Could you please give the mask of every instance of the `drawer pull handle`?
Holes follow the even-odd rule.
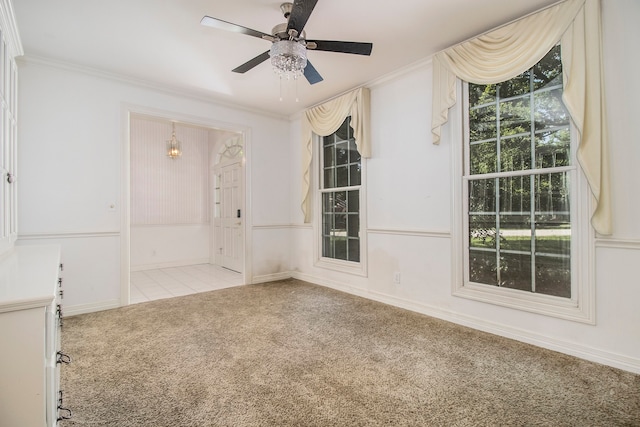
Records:
[[[60,271],[64,271],[64,264],[62,263],[60,263],[59,266]]]
[[[66,364],[70,364],[71,362],[71,357],[68,355],[60,351],[58,351],[57,354],[57,361],[56,359],[57,364],[63,363]]]
[[[14,176],[13,174],[9,173],[7,173],[7,183],[11,184],[15,181]]]
[[[73,415],[71,410],[67,408],[60,406],[57,407],[58,411],[58,416],[57,421],[67,420],[71,419]]]
[[[63,296],[63,290],[61,290],[63,289],[59,290],[59,295],[61,299],[65,298]]]
[[[59,277],[58,282],[59,287],[61,287],[62,283],[62,278],[60,278]]]
[[[57,314],[58,319],[58,323],[61,328],[63,325],[63,320],[62,322],[63,316],[62,306],[59,304],[57,304],[56,314]]]

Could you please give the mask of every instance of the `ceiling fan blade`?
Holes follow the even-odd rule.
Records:
[[[318,0],[294,0],[293,5],[289,19],[288,17],[287,33],[292,29],[296,29],[298,36],[302,32]]]
[[[271,51],[267,51],[263,53],[252,59],[232,70],[233,72],[240,73],[244,73],[248,71],[270,58],[269,52]]]
[[[204,16],[201,21],[201,24],[204,25],[219,29],[243,34],[259,38],[273,39],[272,35],[248,28],[222,20],[208,16]]]
[[[304,75],[305,77],[311,85],[323,81],[323,79],[315,68],[311,63],[312,62],[307,61],[307,64],[304,70]]]
[[[316,40],[307,40],[307,48],[313,50],[326,51],[364,55],[370,55],[373,47],[372,43],[338,41]],[[309,44],[315,44],[315,47],[309,46]]]

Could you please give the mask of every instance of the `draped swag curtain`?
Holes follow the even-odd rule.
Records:
[[[303,177],[303,195],[302,208],[305,223],[309,223],[311,219],[311,189],[310,174],[312,155],[312,142],[314,133],[320,136],[327,136],[337,131],[347,117],[351,115],[351,125],[357,148],[362,157],[367,158],[371,157],[371,150],[369,133],[370,125],[370,93],[368,88],[360,88],[315,107],[306,110],[302,118],[302,138],[304,146],[302,151]]]
[[[432,132],[434,144],[440,144],[441,126],[448,121],[448,109],[456,103],[456,78],[476,84],[495,84],[517,76],[533,66],[560,40],[563,68],[564,91],[563,100],[579,133],[580,139],[577,154],[578,161],[586,176],[597,203],[591,222],[595,230],[601,234],[611,234],[611,209],[609,186],[608,143],[606,125],[604,89],[602,70],[600,0],[567,0],[551,7],[436,54],[433,60],[433,99]]]

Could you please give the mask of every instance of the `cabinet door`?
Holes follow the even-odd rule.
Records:
[[[0,341],[3,345],[3,351],[0,351],[0,405],[0,426],[44,426],[46,422],[45,407],[45,382],[46,368],[43,357],[45,350],[44,346],[45,340],[45,307],[29,309],[0,313]]]
[[[16,177],[17,161],[17,68],[14,60],[8,53],[4,38],[0,37],[0,98],[1,102],[0,127],[0,253],[1,254],[11,249],[17,237],[17,190],[15,181]]]

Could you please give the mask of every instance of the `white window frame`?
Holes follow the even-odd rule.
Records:
[[[461,96],[457,107],[451,110],[450,120],[443,130],[444,135],[449,134],[452,148],[452,175],[453,188],[452,209],[453,215],[452,240],[452,294],[455,296],[530,312],[595,325],[595,302],[594,251],[595,233],[590,224],[590,218],[593,211],[593,198],[584,174],[578,164],[576,157],[578,135],[574,123],[570,123],[572,165],[576,166],[570,171],[571,187],[570,212],[572,225],[571,252],[571,298],[566,298],[534,293],[501,287],[473,283],[468,281],[468,237],[467,233],[468,209],[468,182],[465,172],[469,168],[463,163],[469,161],[465,152],[469,142],[468,109],[468,83],[458,80],[456,90]]]
[[[367,277],[367,247],[366,204],[366,159],[361,156],[361,183],[359,186],[341,187],[341,191],[359,189],[359,227],[360,261],[358,262],[335,259],[322,256],[322,200],[323,190],[322,186],[323,179],[322,175],[323,157],[323,138],[315,134],[313,136],[313,151],[312,180],[311,185],[313,185],[315,195],[314,220],[314,266],[335,271]],[[331,192],[337,189],[326,189]]]

